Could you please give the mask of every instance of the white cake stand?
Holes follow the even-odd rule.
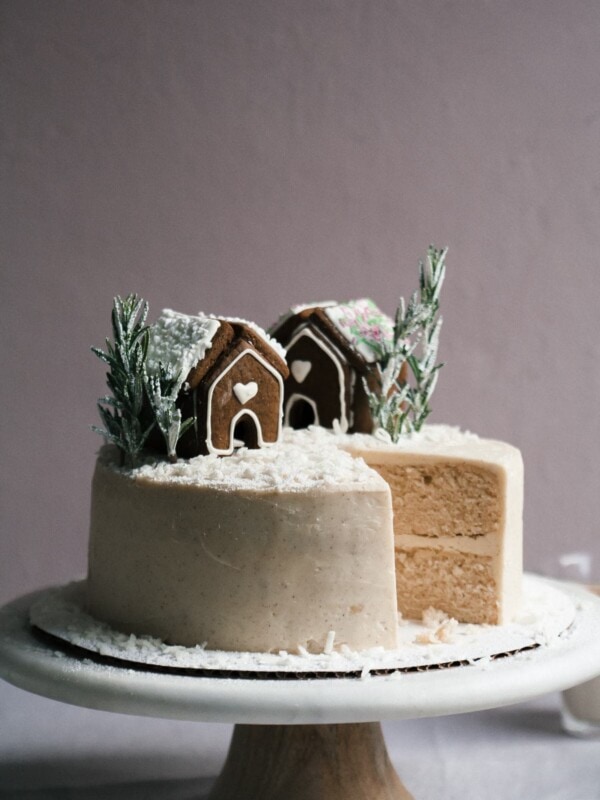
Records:
[[[210,795],[210,800],[348,800],[408,800],[411,796],[400,781],[388,757],[379,721],[454,714],[513,704],[552,691],[564,689],[600,675],[600,600],[579,588],[562,583],[561,588],[574,600],[577,609],[573,625],[565,636],[538,648],[484,663],[423,672],[402,673],[366,678],[219,678],[110,663],[35,633],[29,623],[28,610],[37,593],[23,597],[0,609],[0,677],[25,690],[68,703],[120,713],[210,722],[234,722],[235,727],[227,761]]]

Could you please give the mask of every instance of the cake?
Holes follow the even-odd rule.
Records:
[[[100,452],[93,481],[86,604],[91,615],[125,632],[153,635],[175,645],[205,645],[212,649],[261,651],[389,648],[395,647],[397,620],[390,489],[375,471],[335,446],[285,444],[280,441],[283,381],[288,371],[281,346],[259,327],[243,320],[163,311],[153,326],[146,326],[147,306],[135,296],[114,300],[112,341],[105,351],[94,351],[110,368],[106,379],[113,396],[98,401],[104,428],[99,430],[109,444]]]
[[[523,469],[518,449],[443,426],[425,425],[438,375],[439,293],[444,276],[445,252],[431,248],[420,268],[419,292],[400,305],[393,321],[368,299],[292,307],[269,332],[238,318],[164,311],[153,325],[146,327],[147,305],[134,295],[114,301],[112,342],[95,353],[109,366],[107,381],[111,394],[98,402],[106,445],[99,454],[92,487],[87,603],[90,614],[124,632],[153,635],[171,644],[227,650],[312,652],[396,647],[397,614],[419,618],[433,609],[462,622],[504,624],[514,615],[520,600]]]
[[[114,448],[106,447],[100,452],[93,481],[87,588],[88,611],[121,631],[153,635],[171,643],[222,650],[317,652],[345,645],[354,650],[395,647],[397,623],[390,488],[373,470],[336,447],[282,444],[270,448],[243,450],[230,457],[202,456],[173,464],[152,459],[134,468],[122,467]]]

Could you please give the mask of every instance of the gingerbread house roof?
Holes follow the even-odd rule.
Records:
[[[374,302],[366,297],[344,303],[330,302],[293,306],[269,331],[284,343],[288,343],[299,328],[305,325],[313,325],[337,345],[352,366],[361,372],[369,369],[391,345],[393,340],[393,320],[378,308]]]
[[[183,386],[192,390],[204,379],[222,357],[239,344],[245,342],[257,352],[285,378],[289,372],[285,359],[285,349],[257,325],[251,322],[236,318],[220,318],[201,314],[187,315],[166,308],[161,313],[157,321],[150,329],[147,368],[150,373],[158,371],[159,363],[169,367],[178,379],[178,390]]]

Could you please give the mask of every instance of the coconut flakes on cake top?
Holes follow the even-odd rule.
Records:
[[[344,485],[359,489],[363,486],[382,488],[386,486],[385,481],[360,458],[356,458],[332,444],[326,446],[321,442],[312,445],[283,443],[260,449],[241,448],[225,459],[215,455],[200,456],[171,463],[148,456],[140,466],[132,469],[120,467],[113,448],[105,448],[100,452],[104,463],[117,471],[127,473],[132,479],[156,483],[170,483],[236,490],[304,491],[313,488],[332,488]]]
[[[334,442],[340,446],[349,445],[366,449],[379,449],[383,446],[388,446],[395,449],[411,449],[419,445],[439,445],[462,444],[468,441],[479,441],[479,436],[472,432],[460,430],[460,427],[444,424],[425,424],[421,430],[403,434],[395,444],[386,433],[379,428],[373,434],[359,433],[344,433],[314,425],[304,429],[284,428],[284,441],[307,445],[312,442]]]

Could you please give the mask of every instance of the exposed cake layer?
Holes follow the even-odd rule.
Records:
[[[519,606],[522,563],[523,466],[520,451],[506,443],[482,439],[468,434],[462,437],[454,432],[448,441],[414,437],[410,447],[387,444],[365,448],[358,444],[350,450],[362,457],[385,478],[392,490],[393,502],[399,609],[405,614],[415,616],[432,604],[464,622],[504,623],[510,621]]]
[[[502,523],[503,511],[502,480],[497,467],[469,461],[443,460],[438,456],[418,457],[394,456],[391,460],[386,452],[375,454],[370,452],[364,456],[377,465],[377,470],[389,485],[392,491],[394,513],[396,518],[395,532],[397,537],[409,535],[436,540],[446,537],[450,540],[480,540],[488,549],[493,546],[493,536],[498,533]]]
[[[465,622],[508,622],[519,607],[522,570],[523,463],[519,450],[503,442],[484,439],[449,426],[425,426],[420,433],[401,438],[396,445],[377,435],[340,435],[318,429],[288,433],[287,439],[296,442],[315,440],[324,442],[333,440],[355,456],[360,456],[384,478],[392,490],[399,608],[405,616],[419,617],[425,609],[432,605]]]
[[[440,609],[461,622],[495,624],[499,622],[497,598],[498,594],[492,558],[438,549],[407,549],[396,547],[396,565],[399,607],[405,617],[418,619],[428,607]]]
[[[120,468],[110,447],[102,450],[93,480],[87,603],[91,614],[121,630],[154,635],[170,643],[192,645],[206,642],[210,649],[261,651],[306,649],[313,652],[345,644],[354,649],[396,645],[396,606],[394,552],[390,491],[385,482],[362,462],[334,448],[282,445],[266,449],[240,452],[223,460],[209,455],[172,465],[149,463],[133,471]]]

